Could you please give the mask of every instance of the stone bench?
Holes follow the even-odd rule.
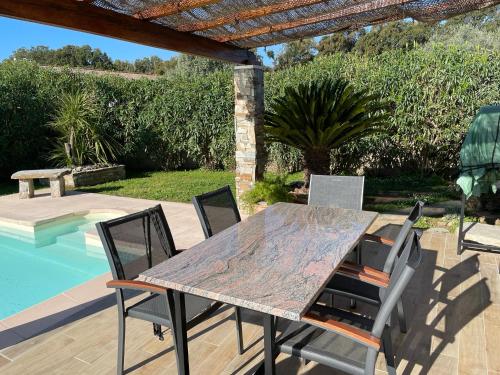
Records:
[[[45,178],[50,180],[51,195],[53,198],[65,196],[65,188],[64,175],[71,173],[71,169],[64,168],[62,169],[52,169],[30,170],[18,171],[11,176],[11,179],[15,179],[19,180],[19,198],[22,199],[33,198],[34,194],[34,179],[41,179]]]

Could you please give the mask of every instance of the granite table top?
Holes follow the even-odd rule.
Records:
[[[376,218],[378,213],[373,212],[321,207],[284,203],[278,203],[223,231],[141,274],[137,279],[183,292],[297,321],[304,315],[317,298],[338,267]]]

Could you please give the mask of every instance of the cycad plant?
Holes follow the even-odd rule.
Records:
[[[266,141],[271,142],[277,142],[297,148],[302,151],[304,162],[304,175],[306,187],[309,187],[309,179],[311,174],[329,174],[330,168],[330,155],[332,150],[348,143],[383,130],[388,117],[387,106],[383,104],[379,96],[369,94],[365,91],[357,91],[345,81],[341,79],[332,80],[314,81],[308,84],[301,84],[295,88],[291,87],[287,88],[284,95],[273,102],[265,115],[265,125]]]
[[[54,161],[59,165],[74,166],[80,166],[91,163],[108,163],[116,158],[118,150],[118,143],[105,132],[99,120],[97,103],[92,95],[81,91],[71,93],[66,93],[61,96],[58,106],[53,119],[49,124],[60,136],[49,158]]]

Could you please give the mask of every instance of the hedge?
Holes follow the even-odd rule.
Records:
[[[99,100],[103,127],[123,145],[120,161],[135,169],[160,170],[201,167],[230,169],[234,166],[234,140],[232,71],[226,70],[205,74],[180,74],[155,80],[129,80],[114,76],[99,76],[52,70],[24,61],[7,61],[0,64],[0,174],[6,179],[14,170],[48,166],[47,157],[53,135],[46,125],[52,115],[58,97],[62,91],[79,89],[92,91]],[[379,174],[388,170],[448,173],[456,167],[461,140],[473,116],[480,106],[500,100],[500,52],[481,50],[468,51],[459,47],[427,46],[408,51],[393,51],[372,57],[362,57],[354,53],[333,55],[319,58],[310,63],[279,71],[265,73],[265,99],[267,103],[283,93],[286,86],[337,75],[348,79],[356,87],[379,93],[391,103],[394,111],[387,133],[346,146],[334,152],[332,167],[335,171],[351,172],[360,168]],[[277,145],[268,145],[270,165],[289,170],[300,169],[301,161],[297,151]]]

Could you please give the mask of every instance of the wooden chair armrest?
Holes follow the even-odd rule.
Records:
[[[337,333],[378,350],[380,349],[380,339],[371,335],[370,332],[364,330],[346,323],[340,322],[332,318],[320,315],[317,311],[309,311],[302,319],[303,322],[313,325],[331,332]]]
[[[386,245],[392,246],[394,243],[394,241],[390,239],[376,235],[372,234],[366,234],[363,236],[363,240],[365,240],[375,242]]]
[[[358,272],[367,274],[372,276],[377,277],[382,279],[389,278],[388,274],[384,272],[369,266],[363,265],[359,265],[355,263],[348,261],[344,261],[340,267],[340,269],[345,269]]]
[[[167,288],[163,287],[153,284],[141,281],[133,280],[111,280],[106,283],[107,288],[124,289],[137,290],[161,294],[166,294]]]
[[[340,268],[337,272],[340,275],[365,282],[379,287],[387,288],[389,284],[389,276],[383,277],[379,277],[362,272],[358,272],[353,270]]]

